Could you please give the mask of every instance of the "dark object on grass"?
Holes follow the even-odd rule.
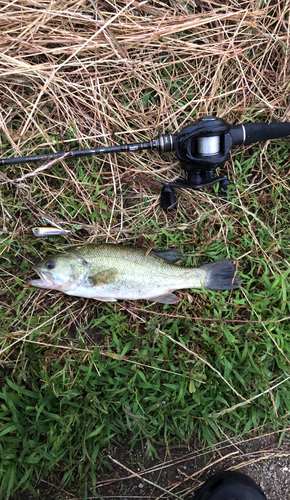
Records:
[[[267,500],[266,497],[259,486],[249,477],[239,472],[221,471],[216,474],[206,481],[200,489],[195,493],[194,500]]]
[[[176,199],[173,187],[189,188],[196,190],[219,182],[220,188],[219,194],[222,199],[226,197],[227,187],[230,182],[227,176],[216,177],[216,169],[223,166],[230,156],[230,150],[233,145],[250,144],[288,136],[290,132],[290,122],[264,123],[247,123],[240,125],[232,126],[222,119],[211,116],[207,116],[184,128],[179,134],[173,135],[166,134],[149,142],[129,144],[124,145],[57,153],[5,159],[0,159],[0,165],[9,165],[36,162],[42,160],[50,160],[74,157],[81,157],[111,153],[132,152],[149,149],[167,153],[174,151],[180,161],[180,167],[187,173],[188,179],[180,179],[165,184],[161,193],[161,206],[166,212],[176,208]]]

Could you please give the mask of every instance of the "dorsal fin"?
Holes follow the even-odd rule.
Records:
[[[161,249],[156,249],[154,248],[150,250],[149,254],[152,254],[160,258],[168,263],[174,263],[183,258],[183,256],[182,252],[175,248]],[[141,249],[146,252],[148,251],[148,249],[144,248]]]

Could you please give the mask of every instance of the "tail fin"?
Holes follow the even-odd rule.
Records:
[[[226,259],[222,260],[202,266],[202,269],[206,270],[206,280],[204,284],[204,289],[219,290],[226,290],[238,288],[241,284],[240,278],[236,277],[237,266],[236,262],[232,259]]]

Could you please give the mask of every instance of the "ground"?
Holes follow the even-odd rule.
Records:
[[[140,476],[133,479],[123,479],[121,483],[117,482],[115,489],[113,484],[98,489],[103,498],[118,498],[134,500],[141,498],[156,498],[171,499],[176,498],[189,500],[194,497],[194,491],[208,478],[219,470],[237,470],[249,476],[260,485],[268,500],[290,499],[290,441],[286,437],[279,446],[279,435],[274,434],[261,437],[236,440],[222,443],[215,447],[214,451],[210,450],[205,455],[204,450],[195,449],[194,442],[188,447],[177,447],[172,449],[170,458],[165,450],[159,449],[160,460],[149,461],[146,465],[145,474],[136,463],[141,458],[137,451],[130,454],[127,460],[120,459],[120,455],[116,452],[116,458],[124,467],[118,467],[118,473],[124,477],[130,477],[129,470]],[[171,492],[165,494],[164,489]]]
[[[188,446],[170,445],[170,456],[167,449],[161,447],[157,448],[158,458],[148,459],[140,446],[136,446],[132,452],[125,448],[117,447],[108,459],[112,467],[103,469],[101,474],[97,474],[97,490],[98,496],[88,494],[88,499],[120,499],[124,500],[157,499],[169,500],[173,499],[186,500],[194,499],[195,492],[207,479],[220,470],[236,470],[249,476],[261,487],[268,500],[290,500],[290,433],[266,433],[261,436],[246,436],[242,439],[226,439],[212,448],[201,448],[197,440],[192,439]],[[48,484],[42,483],[39,488],[40,498],[53,498],[75,500],[82,500],[84,496],[75,495],[69,491],[52,488],[48,494]],[[19,499],[25,498],[20,495]]]

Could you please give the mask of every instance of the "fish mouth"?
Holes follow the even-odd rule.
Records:
[[[33,267],[33,270],[39,275],[40,279],[36,279],[28,280],[27,283],[32,286],[44,288],[53,288],[54,286],[54,282],[52,276],[47,272],[45,273],[39,269],[37,265]]]
[[[54,276],[48,271],[44,271],[36,265],[32,269],[39,275],[40,279],[36,279],[28,280],[27,283],[32,286],[37,287],[49,289],[55,289],[61,291],[66,291],[73,290],[78,287],[78,283],[74,283],[73,281],[68,281],[65,283],[58,282]]]

